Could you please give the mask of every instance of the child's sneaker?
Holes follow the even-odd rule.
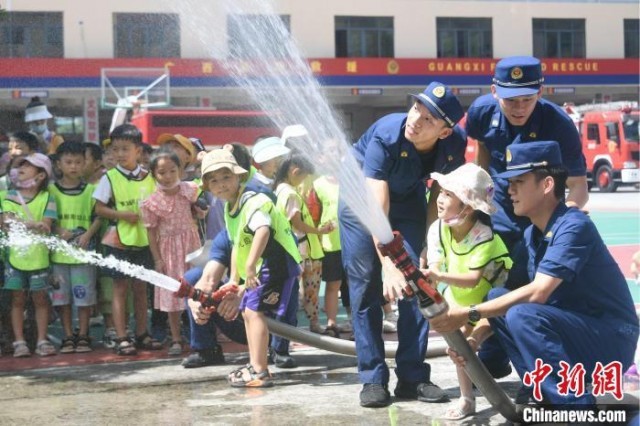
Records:
[[[103,341],[103,345],[104,347],[109,349],[113,349],[116,345],[115,339],[117,338],[117,334],[115,328],[107,328],[104,333],[102,341]]]
[[[19,341],[13,342],[14,353],[13,356],[17,358],[27,357],[31,357],[31,353],[26,343],[26,341],[23,340]]]

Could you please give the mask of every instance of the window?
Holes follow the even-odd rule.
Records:
[[[287,49],[289,45],[290,31],[290,17],[287,15],[264,15],[238,14],[228,16],[228,24],[229,56],[233,58],[238,58],[245,59],[263,57],[269,57],[280,59],[289,57],[290,53]],[[263,34],[269,34],[269,37],[264,37]]]
[[[394,30],[393,17],[366,17],[344,16],[337,16],[335,19],[335,47],[336,57],[394,57]]]
[[[640,28],[640,19],[624,19],[624,50],[625,58],[638,58],[640,51],[639,34]]]
[[[585,58],[586,51],[585,42],[585,19],[537,19],[533,18],[533,53],[535,57],[542,58]]]
[[[180,22],[177,14],[118,13],[114,13],[114,33],[115,57],[119,58],[138,57],[180,57]]]
[[[588,124],[587,131],[587,139],[591,141],[595,141],[597,143],[595,144],[600,144],[600,141],[598,124]]]
[[[439,58],[445,58],[449,57],[458,58],[466,57],[481,58],[493,58],[492,43],[492,23],[491,18],[461,18],[439,17],[436,19],[437,31],[437,45],[438,49],[437,54]]]
[[[607,135],[607,139],[610,141],[619,142],[619,136],[618,127],[616,122],[608,122],[604,124],[606,129]]]
[[[63,135],[63,137],[67,137],[82,136],[84,133],[84,116],[56,116],[54,118],[56,133]]]
[[[64,57],[63,34],[63,12],[5,12],[0,14],[0,57]]]

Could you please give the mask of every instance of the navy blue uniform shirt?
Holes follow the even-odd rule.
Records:
[[[455,126],[451,135],[444,139],[438,140],[434,149],[428,153],[422,154],[418,152],[413,144],[405,138],[404,133],[407,113],[395,113],[383,117],[374,123],[361,137],[353,147],[355,157],[362,166],[364,175],[370,178],[387,181],[389,187],[390,203],[389,219],[407,219],[415,221],[426,220],[426,189],[425,182],[431,172],[450,173],[465,162],[464,155],[466,148],[466,134],[459,126]]]
[[[639,325],[630,291],[625,278],[603,241],[594,224],[586,214],[576,208],[569,208],[561,202],[554,211],[544,232],[532,225],[525,231],[525,240],[529,255],[528,271],[532,281],[537,271],[553,277],[562,279],[562,282],[550,296],[545,304],[594,317],[610,323],[619,334],[637,340]]]
[[[498,101],[490,93],[477,98],[468,109],[466,128],[468,136],[484,144],[490,155],[490,174],[494,175],[506,170],[506,147],[512,144],[534,141],[553,140],[559,143],[564,166],[568,169],[569,176],[586,176],[586,164],[579,135],[575,125],[569,116],[558,106],[543,99],[539,99],[531,116],[524,126],[514,127],[510,125],[501,110]],[[494,229],[499,233],[513,233],[516,239],[531,222],[526,218],[515,216],[508,192],[508,181],[504,179],[495,179],[495,189],[494,202],[499,210],[492,218]]]

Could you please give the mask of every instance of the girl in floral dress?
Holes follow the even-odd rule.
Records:
[[[162,149],[153,155],[150,162],[150,170],[156,182],[156,191],[142,203],[143,220],[148,231],[150,248],[157,271],[175,279],[182,277],[186,268],[185,256],[199,248],[200,244],[196,223],[192,214],[192,204],[196,202],[199,190],[194,182],[181,182],[182,167],[176,153]],[[184,299],[175,297],[171,291],[156,286],[154,294],[154,308],[168,313],[169,323],[172,342],[167,353],[171,356],[179,356],[183,350],[180,332],[180,317],[185,305]]]

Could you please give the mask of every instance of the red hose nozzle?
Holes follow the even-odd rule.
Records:
[[[186,297],[199,302],[205,307],[211,307],[216,308],[226,295],[232,293],[238,293],[238,286],[232,285],[223,286],[211,293],[206,293],[192,286],[183,279],[185,278],[180,278],[180,288],[173,294],[177,297]]]
[[[420,305],[423,311],[427,310],[434,313],[447,309],[447,305],[445,301],[437,290],[430,286],[427,279],[414,264],[404,245],[404,240],[400,232],[394,231],[394,237],[392,241],[386,244],[379,243],[378,246],[381,254],[390,258],[396,267],[404,276],[407,283],[404,290],[407,295],[411,296],[416,294],[420,300]]]

